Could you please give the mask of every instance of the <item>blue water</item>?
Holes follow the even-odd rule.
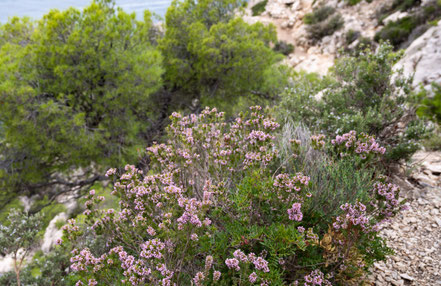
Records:
[[[28,16],[34,19],[38,19],[51,10],[55,8],[61,10],[71,7],[82,8],[88,6],[91,0],[0,0],[0,23],[5,23],[9,17],[16,16]],[[138,17],[142,17],[144,9],[147,9],[163,17],[172,0],[116,0],[116,5],[122,8],[127,12],[136,12]]]

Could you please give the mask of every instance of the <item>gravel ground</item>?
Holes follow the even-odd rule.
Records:
[[[440,175],[441,163],[441,153],[421,154],[416,155],[415,164],[415,170],[409,178],[416,186],[404,193],[409,201],[410,209],[395,217],[391,222],[384,225],[380,235],[386,238],[390,247],[395,251],[395,255],[389,257],[387,261],[374,264],[370,278],[372,285],[402,285],[441,286],[441,179]]]

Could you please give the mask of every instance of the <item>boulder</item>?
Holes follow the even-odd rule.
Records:
[[[431,83],[435,82],[441,85],[441,20],[437,26],[432,27],[421,36],[418,38],[406,49],[404,57],[396,64],[395,68],[398,69],[402,68],[405,75],[410,76],[414,75],[413,86],[418,87],[421,83],[425,89],[431,89]]]

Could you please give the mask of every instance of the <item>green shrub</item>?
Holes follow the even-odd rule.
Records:
[[[253,17],[254,16],[258,16],[262,14],[265,10],[268,0],[264,0],[260,2],[259,2],[256,4],[251,8]]]
[[[437,84],[432,84],[432,94],[423,91],[421,95],[421,100],[419,106],[417,110],[417,114],[441,125],[441,85]]]
[[[275,44],[274,49],[274,51],[281,53],[284,55],[288,55],[292,53],[294,50],[294,46],[291,44],[284,41],[279,41]]]
[[[326,36],[331,35],[338,30],[343,27],[344,23],[343,17],[339,14],[332,14],[334,15],[328,17],[326,20],[319,22],[315,24],[311,24],[306,27],[306,30],[310,39],[314,41],[318,41],[322,39],[322,38]]]
[[[24,207],[22,203],[19,198],[15,198],[10,202],[8,204],[1,208],[0,213],[0,224],[6,225],[8,224],[8,220],[7,219],[9,215],[9,214],[13,209],[23,211],[24,209]]]
[[[406,41],[411,33],[418,25],[418,21],[415,17],[407,16],[394,22],[389,23],[379,31],[375,35],[374,40],[378,42],[381,40],[385,41],[389,41],[393,46],[397,48],[400,44]]]
[[[337,61],[330,75],[326,80],[321,92],[322,100],[316,100],[317,89],[309,88],[317,79],[312,82],[304,77],[299,79],[304,82],[293,84],[293,88],[287,90],[282,94],[280,102],[274,113],[282,119],[289,118],[295,122],[302,122],[312,130],[316,132],[322,132],[329,135],[335,132],[339,134],[353,130],[375,135],[387,150],[385,162],[395,162],[401,159],[409,159],[412,154],[418,146],[418,142],[425,132],[424,127],[417,118],[413,109],[414,95],[411,91],[410,79],[403,77],[400,72],[394,72],[392,66],[400,58],[400,54],[393,53],[391,45],[381,45],[376,53],[370,50],[365,50],[357,56],[344,56]],[[415,121],[399,128],[397,123],[401,121]]]
[[[383,20],[393,13],[398,11],[402,11],[403,12],[412,8],[420,5],[421,4],[421,0],[395,0],[390,4],[391,3],[387,3],[379,8],[376,12],[376,17],[379,24],[383,24]]]
[[[61,229],[66,223],[67,222],[63,219],[60,219],[56,221],[55,224],[55,225],[57,229]]]
[[[346,0],[347,3],[351,6],[355,5],[361,2],[363,0]]]
[[[361,37],[358,39],[358,43],[355,46],[352,52],[353,52],[355,56],[357,56],[361,53],[367,51],[365,50],[373,51],[375,47],[375,44],[372,39],[365,37]]]
[[[315,150],[311,143],[311,133],[306,126],[288,120],[284,125],[279,141],[278,139],[281,160],[289,163],[285,164],[283,170],[294,173],[302,171],[310,176],[309,189],[312,195],[307,213],[313,213],[318,225],[319,223],[324,230],[328,224],[332,223],[329,218],[337,216],[341,205],[347,203],[355,203],[357,200],[366,202],[367,194],[364,190],[372,187],[374,183],[375,171],[369,168],[358,169],[354,169],[354,161],[347,158],[337,160],[333,160],[331,155]],[[291,139],[300,140],[300,145],[297,150],[293,150],[290,143]],[[296,154],[296,160],[287,160],[292,154]]]
[[[303,22],[308,25],[316,24],[325,20],[336,12],[335,8],[334,8],[330,6],[320,6],[311,13],[306,14],[303,19]]]
[[[10,211],[7,220],[7,224],[0,225],[0,253],[5,254],[11,254],[14,265],[15,278],[18,286],[21,286],[20,279],[22,270],[25,265],[25,258],[29,253],[37,244],[41,238],[38,234],[42,228],[41,214],[31,215],[15,209]]]
[[[44,254],[40,251],[35,254],[33,258],[22,270],[20,274],[20,278],[22,285],[30,286],[49,285],[65,286],[70,285],[75,285],[75,284],[68,275],[70,262],[69,261],[69,252],[65,248],[56,247],[56,249],[48,254]],[[6,286],[16,286],[17,282],[16,275],[11,271],[3,274],[0,278],[0,284]]]
[[[144,122],[154,114],[151,97],[161,86],[162,58],[151,35],[155,29],[151,14],[146,12],[144,20],[139,21],[131,15],[115,8],[112,0],[96,0],[83,10],[71,8],[64,11],[52,10],[38,21],[32,21],[15,17],[0,27],[0,42],[4,42],[0,48],[0,92],[2,100],[0,107],[0,121],[2,122],[0,152],[2,167],[0,171],[0,189],[16,196],[21,195],[48,194],[52,197],[61,191],[66,191],[76,187],[86,188],[91,181],[101,179],[93,174],[108,164],[122,164],[138,158],[139,141],[146,130],[140,130],[139,123]],[[67,182],[63,181],[64,175],[76,173],[75,180]],[[78,174],[80,169],[85,175]]]
[[[411,42],[426,31],[430,27],[430,23],[440,18],[441,16],[441,4],[437,0],[433,0],[422,6],[416,8],[410,15],[393,22],[390,22],[379,31],[376,34],[374,38],[376,42],[385,41],[389,41],[396,49],[401,48],[405,48],[410,45]],[[379,17],[379,22],[387,16],[387,12],[381,11]],[[402,3],[405,7],[412,7],[410,3],[416,4],[411,1],[406,1]],[[393,9],[397,9],[402,6],[398,6]],[[401,3],[401,0],[396,3]],[[407,9],[409,8],[402,8]]]

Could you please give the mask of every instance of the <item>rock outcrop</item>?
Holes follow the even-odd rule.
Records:
[[[423,35],[418,38],[406,49],[404,57],[397,63],[396,68],[402,68],[404,73],[408,75],[414,75],[413,84],[416,87],[421,84],[426,89],[430,89],[432,81],[441,84],[441,20],[437,26],[432,27],[426,31]]]
[[[378,29],[377,21],[375,17],[375,13],[387,0],[377,0],[370,3],[363,1],[354,6],[349,6],[343,1],[332,0],[323,2],[328,6],[336,8],[337,13],[341,14],[345,23],[343,28],[315,43],[309,40],[307,35],[306,26],[303,21],[305,15],[312,12],[322,2],[312,0],[268,0],[266,7],[266,11],[259,16],[252,17],[249,10],[244,20],[252,23],[259,21],[266,23],[271,23],[275,25],[277,30],[279,40],[292,44],[295,48],[294,52],[287,57],[286,63],[298,71],[303,70],[307,72],[314,72],[324,75],[333,64],[336,57],[340,49],[344,47],[345,41],[345,35],[348,30],[358,31],[361,37],[365,37],[372,38]],[[248,6],[251,7],[258,1],[254,1]]]

